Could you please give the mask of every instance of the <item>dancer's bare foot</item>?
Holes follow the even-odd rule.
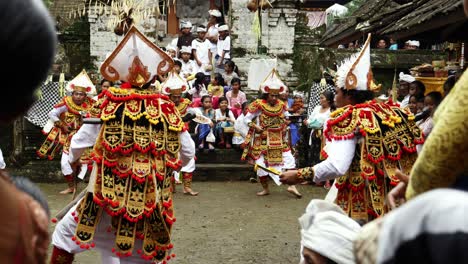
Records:
[[[265,188],[263,191],[259,192],[256,193],[257,196],[262,196],[269,195],[269,193],[270,195],[269,190],[265,190]]]
[[[75,188],[71,187],[68,188],[60,192],[60,194],[73,194],[76,190]]]
[[[298,198],[302,198],[302,194],[299,193],[299,192],[294,185],[292,185],[288,187],[287,191],[291,193],[297,197]]]
[[[184,187],[184,194],[193,196],[197,196],[199,193],[200,192],[195,192],[190,188]]]

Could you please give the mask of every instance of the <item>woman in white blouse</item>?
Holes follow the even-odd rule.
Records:
[[[312,129],[309,140],[309,144],[311,147],[311,164],[316,164],[325,159],[326,157],[323,156],[322,150],[324,146],[323,127],[326,121],[330,116],[331,111],[335,111],[334,100],[334,96],[333,92],[329,91],[324,91],[320,96],[320,104],[315,107],[312,113],[307,120],[304,120],[304,125]],[[329,188],[331,186],[328,180],[325,184],[325,188]]]

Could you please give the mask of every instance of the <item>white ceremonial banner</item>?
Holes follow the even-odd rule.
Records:
[[[272,69],[277,67],[277,59],[275,58],[273,59],[252,59],[250,62],[248,74],[248,89],[258,91],[261,84],[272,70]]]

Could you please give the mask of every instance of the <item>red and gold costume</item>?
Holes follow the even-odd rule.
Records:
[[[72,96],[65,96],[59,103],[54,106],[55,109],[66,107],[66,111],[60,113],[60,119],[54,122],[54,127],[47,133],[47,137],[46,139],[37,152],[37,155],[42,158],[47,158],[50,160],[54,159],[55,155],[61,151],[68,153],[68,149],[70,145],[71,138],[82,125],[82,114],[88,112],[94,103],[92,99],[87,97],[81,105],[78,105],[73,102]],[[68,132],[64,131],[63,127],[68,127]]]
[[[180,147],[179,133],[183,128],[184,124],[174,105],[166,96],[153,94],[149,91],[129,89],[110,88],[105,93],[105,99],[100,106],[101,110],[100,118],[104,122],[93,152],[93,158],[96,162],[97,172],[94,184],[94,193],[89,193],[82,201],[77,210],[79,214],[75,240],[85,244],[91,244],[96,227],[102,213],[106,213],[112,216],[112,226],[116,233],[116,250],[119,255],[124,256],[133,251],[134,243],[137,238],[143,240],[142,256],[146,258],[161,261],[166,259],[168,250],[172,247],[170,236],[172,224],[175,220],[172,207],[172,195],[170,191],[170,176],[172,171],[180,169],[179,153]]]
[[[68,161],[69,148],[71,143],[72,138],[83,124],[82,117],[88,115],[92,108],[94,101],[91,97],[95,95],[96,91],[95,87],[84,69],[72,80],[68,83],[66,89],[71,95],[63,98],[54,108],[49,114],[50,119],[42,131],[47,134],[47,138],[37,152],[38,156],[42,158],[46,157],[51,161],[60,150],[62,152],[61,159],[61,170],[68,184],[68,188],[61,192],[61,194],[73,193],[76,189],[72,168]],[[84,177],[87,170],[87,165],[91,166],[92,161],[90,157],[91,148],[89,148],[81,157],[80,163],[84,166],[81,174]],[[74,96],[84,96],[84,102],[78,103],[81,99],[74,100]]]
[[[93,155],[94,165],[88,192],[75,208],[71,209],[58,224],[53,235],[54,249],[63,249],[70,255],[94,247],[107,254],[111,251],[121,258],[120,263],[156,263],[166,262],[175,256],[169,252],[172,248],[171,237],[172,226],[175,221],[172,194],[170,190],[172,172],[180,169],[182,162],[186,163],[194,156],[194,145],[187,132],[183,131],[184,123],[173,102],[165,95],[153,93],[150,89],[145,89],[157,74],[165,74],[173,68],[173,62],[167,54],[152,43],[133,26],[113,53],[102,63],[101,72],[105,79],[113,81],[120,79],[127,82],[133,88],[110,88],[103,93],[102,99],[93,114],[101,119],[102,125],[87,125],[88,131],[80,130],[77,135],[88,134],[96,128],[90,126],[100,126],[95,140],[88,140],[88,145],[94,143]],[[70,151],[73,156],[80,151],[72,147]],[[73,232],[73,237],[67,236]]]
[[[336,179],[335,184],[338,189],[338,194],[335,202],[354,219],[371,220],[384,214],[388,209],[385,203],[387,194],[399,181],[395,174],[396,169],[400,169],[404,173],[408,174],[417,157],[416,146],[424,141],[422,134],[414,121],[414,116],[406,109],[401,109],[398,105],[391,102],[379,103],[374,101],[366,103],[341,108],[333,113],[327,123],[327,128],[324,133],[329,141],[351,140],[355,137],[359,138],[351,164],[347,172],[342,176]],[[304,168],[299,171],[301,177],[306,180],[313,180],[314,174],[314,168]]]
[[[187,85],[186,81],[181,78],[177,73],[173,72],[168,75],[168,77],[162,85],[162,92],[167,95],[172,96],[181,96],[187,89]],[[183,194],[189,194],[195,196],[199,193],[192,190],[192,183],[193,173],[196,169],[195,162],[195,157],[190,160],[190,162],[181,168],[180,172],[174,173],[173,182],[173,190],[175,193],[175,179],[177,175],[180,180],[180,173],[182,177],[182,182],[184,187]],[[186,98],[180,98],[178,103],[176,107],[182,117],[188,114],[188,111],[191,104],[190,100]],[[189,126],[189,122],[185,122],[184,130],[188,132]],[[178,100],[173,98],[172,100]]]
[[[370,101],[360,104],[350,105],[340,108],[333,112],[324,129],[324,134],[328,142],[325,148],[328,158],[315,166],[298,170],[298,177],[304,180],[319,182],[324,180],[336,178],[335,185],[338,190],[335,202],[351,217],[356,220],[369,221],[385,214],[388,210],[385,201],[388,193],[399,181],[394,172],[399,168],[405,175],[409,173],[417,157],[416,144],[422,144],[424,140],[421,132],[414,121],[414,117],[408,109],[402,109],[391,101],[382,103]],[[360,90],[364,92],[378,88],[373,83],[370,67],[370,34],[362,50],[342,65],[337,72],[337,87],[343,90]]]
[[[276,69],[272,69],[270,73],[265,79],[260,86],[262,93],[267,94],[269,99],[257,99],[248,106],[248,112],[244,118],[243,122],[250,127],[249,131],[242,146],[244,149],[241,159],[244,160],[248,157],[254,160],[255,164],[260,166],[267,167],[280,172],[284,169],[290,169],[295,168],[295,160],[291,152],[288,140],[286,140],[287,130],[286,132],[287,125],[286,121],[287,105],[281,100],[276,99],[270,100],[272,96],[277,96],[288,87],[280,79]],[[257,195],[265,195],[269,194],[268,185],[268,176],[272,177],[278,185],[280,185],[278,176],[262,169],[257,169],[257,175],[263,188],[263,192],[258,192]],[[301,196],[294,186],[289,186],[288,191],[299,197]],[[258,133],[260,127],[262,132]]]
[[[258,118],[259,125],[265,130],[260,134],[256,133],[252,126],[243,142],[252,143],[250,144],[245,144],[242,159],[245,160],[247,156],[257,161],[263,154],[266,166],[283,165],[283,153],[290,150],[287,140],[285,140],[286,132],[285,114],[286,108],[286,104],[279,99],[276,105],[272,106],[263,99],[257,99],[248,106],[248,113],[253,114],[259,113]]]

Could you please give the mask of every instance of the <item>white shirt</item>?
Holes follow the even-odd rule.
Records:
[[[223,114],[221,111],[221,109],[216,109],[215,112],[215,121],[226,121],[225,118],[226,118],[226,114]],[[235,121],[236,120],[232,111],[229,111],[229,116],[230,122],[234,123]]]
[[[408,95],[404,97],[404,98],[400,104],[400,108],[404,108],[407,107],[409,103],[410,96],[408,93]]]
[[[249,130],[249,127],[246,125],[245,125],[244,121],[243,121],[245,117],[243,113],[236,119],[236,121],[234,127],[235,132],[239,133],[242,138],[245,138]]]
[[[181,76],[184,78],[186,78],[191,75],[195,73],[196,65],[194,64],[196,64],[193,60],[189,60],[186,62],[185,62],[182,60],[180,60],[181,64],[182,64],[181,71]]]
[[[211,26],[208,28],[206,36],[208,37],[212,37],[213,36],[217,38],[218,38],[218,24]],[[214,43],[210,42],[210,49],[213,54],[217,54],[217,43]]]
[[[0,169],[5,169],[6,165],[5,160],[4,162],[4,158],[1,150],[0,148]]]
[[[60,115],[68,110],[67,106],[65,105],[59,107],[58,108],[54,108],[49,112],[48,117],[54,122],[60,121]]]
[[[220,57],[222,55],[222,51],[225,51],[224,59],[230,59],[230,53],[231,41],[230,36],[226,36],[226,37],[224,40],[218,39],[217,46],[217,53]]]
[[[201,61],[202,65],[200,67],[196,61],[194,61],[195,68],[196,66],[195,72],[202,72],[206,75],[210,73],[204,70],[206,66],[211,64],[209,58],[209,53],[210,45],[211,45],[210,41],[206,39],[202,42],[201,42],[197,39],[196,39],[192,41],[192,50],[195,50],[196,53],[198,58]]]
[[[357,141],[356,137],[352,139],[342,140],[333,140],[327,142],[326,150],[328,157],[327,159],[313,166],[314,171],[315,175],[314,178],[314,182],[321,182],[327,180],[334,179],[344,175],[348,170],[354,157]]]

